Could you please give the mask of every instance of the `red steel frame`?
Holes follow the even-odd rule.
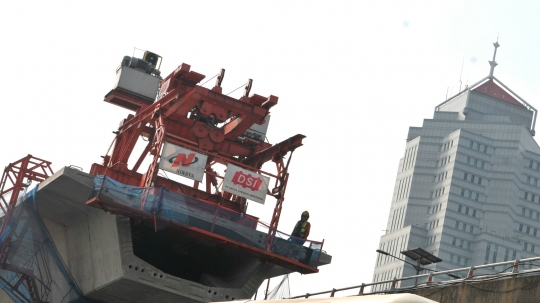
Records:
[[[28,181],[42,182],[53,174],[51,166],[51,162],[28,155],[21,159],[8,165],[4,170],[0,184],[0,207],[4,215],[3,222],[0,231],[0,235],[3,235],[11,219],[20,193],[29,186]],[[17,280],[3,281],[5,283],[20,296],[21,300],[25,300],[25,296],[18,291],[18,286],[23,282],[28,289],[30,296],[30,302],[45,302],[47,296],[50,292],[50,272],[41,249],[35,257],[41,259],[42,267],[39,271],[39,276],[35,276],[34,273],[26,269],[18,267],[9,263],[8,256],[9,250],[13,249],[10,244],[11,237],[8,235],[0,247],[0,266],[4,269],[11,271],[17,274]],[[45,298],[39,297],[40,292]],[[10,199],[6,199],[7,195],[10,195]],[[42,291],[38,292],[38,286]],[[48,284],[44,283],[49,280]]]
[[[5,227],[11,216],[20,192],[24,190],[28,186],[27,181],[32,181],[41,182],[53,174],[50,162],[29,155],[13,163],[10,163],[4,170],[0,184],[0,207],[2,212],[6,214],[0,233],[1,235],[4,231]],[[11,198],[8,200],[4,197],[11,193]]]
[[[248,96],[251,86],[251,80],[246,86],[243,97],[236,99],[222,94],[220,85],[224,75],[223,70],[212,90],[197,85],[205,76],[190,70],[189,64],[182,64],[162,81],[158,99],[154,104],[149,104],[132,96],[126,96],[125,92],[113,90],[105,96],[105,101],[136,111],[124,120],[118,131],[112,146],[112,152],[104,157],[103,165],[93,164],[91,174],[104,174],[121,182],[142,187],[155,186],[163,186],[175,191],[216,203],[235,211],[245,213],[247,208],[246,199],[226,192],[218,192],[217,187],[217,178],[224,178],[217,174],[212,166],[216,164],[226,165],[231,163],[252,171],[270,176],[275,179],[275,187],[268,191],[268,195],[274,196],[277,200],[270,224],[271,232],[266,243],[271,243],[277,229],[285,195],[288,173],[283,161],[284,156],[302,145],[303,135],[297,135],[275,145],[250,139],[242,136],[254,123],[262,124],[270,109],[277,104],[278,98],[274,96],[265,97],[255,94]],[[205,175],[206,183],[204,188],[199,189],[199,182],[195,181],[191,187],[158,176],[160,151],[165,141],[207,154],[208,160]],[[129,169],[128,161],[140,136],[148,139],[148,144],[133,166]],[[277,173],[273,174],[261,171],[262,164],[272,160],[276,166]],[[137,171],[144,160],[149,155],[154,156],[147,171],[141,175]],[[208,119],[217,123],[207,123]]]

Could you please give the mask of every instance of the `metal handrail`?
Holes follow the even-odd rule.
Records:
[[[367,283],[363,283],[359,285],[336,289],[329,290],[315,293],[305,293],[307,294],[292,297],[289,299],[306,298],[317,295],[330,294],[332,298],[336,292],[359,288],[359,295],[382,293],[401,291],[418,287],[419,285],[408,287],[396,287],[397,282],[427,277],[428,281],[421,287],[429,287],[432,282],[433,284],[432,278],[436,276],[465,271],[467,272],[467,278],[457,279],[451,280],[452,283],[462,281],[466,279],[486,277],[517,275],[531,273],[540,273],[540,268],[519,271],[519,265],[530,262],[540,260],[540,257],[533,257],[531,258],[521,259],[480,265],[435,272],[399,278],[395,277],[393,279],[383,281]],[[495,274],[485,274],[474,276],[474,271],[477,270],[502,265],[511,265],[508,269],[512,268],[512,272],[503,272]],[[364,292],[365,287],[378,285],[391,283],[390,289],[376,291]],[[444,284],[450,281],[442,281],[437,284]]]

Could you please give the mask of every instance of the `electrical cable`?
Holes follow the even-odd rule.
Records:
[[[206,81],[199,86],[202,86],[208,82],[213,79],[217,76],[219,75],[219,73],[215,75],[211,78]]]
[[[232,93],[239,89],[240,89],[240,88],[245,86],[245,84],[244,84],[240,86],[227,94],[226,93],[227,96]]]

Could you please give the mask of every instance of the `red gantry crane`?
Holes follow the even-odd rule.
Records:
[[[216,243],[224,243],[257,257],[264,262],[269,262],[304,273],[318,272],[317,264],[302,262],[279,253],[272,247],[275,239],[289,177],[288,166],[293,151],[302,145],[303,135],[295,135],[282,142],[272,145],[266,142],[264,136],[250,131],[253,126],[263,125],[269,117],[270,109],[278,103],[278,97],[271,95],[266,97],[255,94],[250,95],[252,80],[248,80],[242,96],[238,99],[223,94],[221,85],[226,71],[222,68],[212,89],[198,85],[206,76],[191,70],[190,65],[184,63],[162,80],[158,77],[161,57],[147,51],[143,59],[125,57],[118,71],[117,86],[105,96],[105,101],[133,111],[121,124],[102,164],[93,164],[90,173],[94,175],[104,175],[122,184],[146,188],[161,187],[235,213],[237,218],[249,219],[260,225],[259,219],[246,214],[248,196],[219,187],[220,183],[226,182],[227,174],[219,173],[218,167],[233,165],[244,172],[235,175],[236,183],[243,178],[253,176],[254,180],[273,179],[272,184],[264,194],[275,198],[276,202],[263,247],[256,247],[186,224],[174,222],[184,233]],[[193,181],[191,185],[173,181],[157,174],[162,164],[168,162],[183,166],[192,162],[188,154],[176,154],[169,159],[165,159],[162,151],[167,144],[208,157],[204,169],[204,180],[182,173]],[[86,204],[152,223],[156,232],[161,222],[173,221],[144,209],[146,201],[142,201],[137,211],[114,201],[101,199],[99,194]],[[148,141],[141,155],[132,154],[140,136]],[[148,169],[142,174],[137,172],[147,156],[151,159]],[[275,173],[260,170],[269,160],[275,164]],[[153,81],[160,84],[147,92],[141,90],[143,86]],[[318,242],[317,252],[321,251],[322,243]],[[132,164],[128,163],[128,159],[138,159]],[[151,97],[158,91],[156,101]],[[290,152],[287,164],[284,157]],[[128,73],[138,73],[133,77]],[[216,218],[212,224],[213,231]]]

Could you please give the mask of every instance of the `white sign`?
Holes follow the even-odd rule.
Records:
[[[265,141],[267,131],[269,124],[270,119],[271,115],[267,115],[265,119],[265,123],[261,125],[255,123],[244,133],[244,137],[245,136],[252,139],[260,141]]]
[[[230,193],[259,203],[264,204],[269,183],[270,178],[253,172],[231,164],[228,164],[223,183],[222,190],[226,191]]]
[[[203,177],[207,161],[207,155],[201,154],[179,146],[165,142],[160,159],[159,168],[169,172],[171,172],[187,178],[201,182]]]

